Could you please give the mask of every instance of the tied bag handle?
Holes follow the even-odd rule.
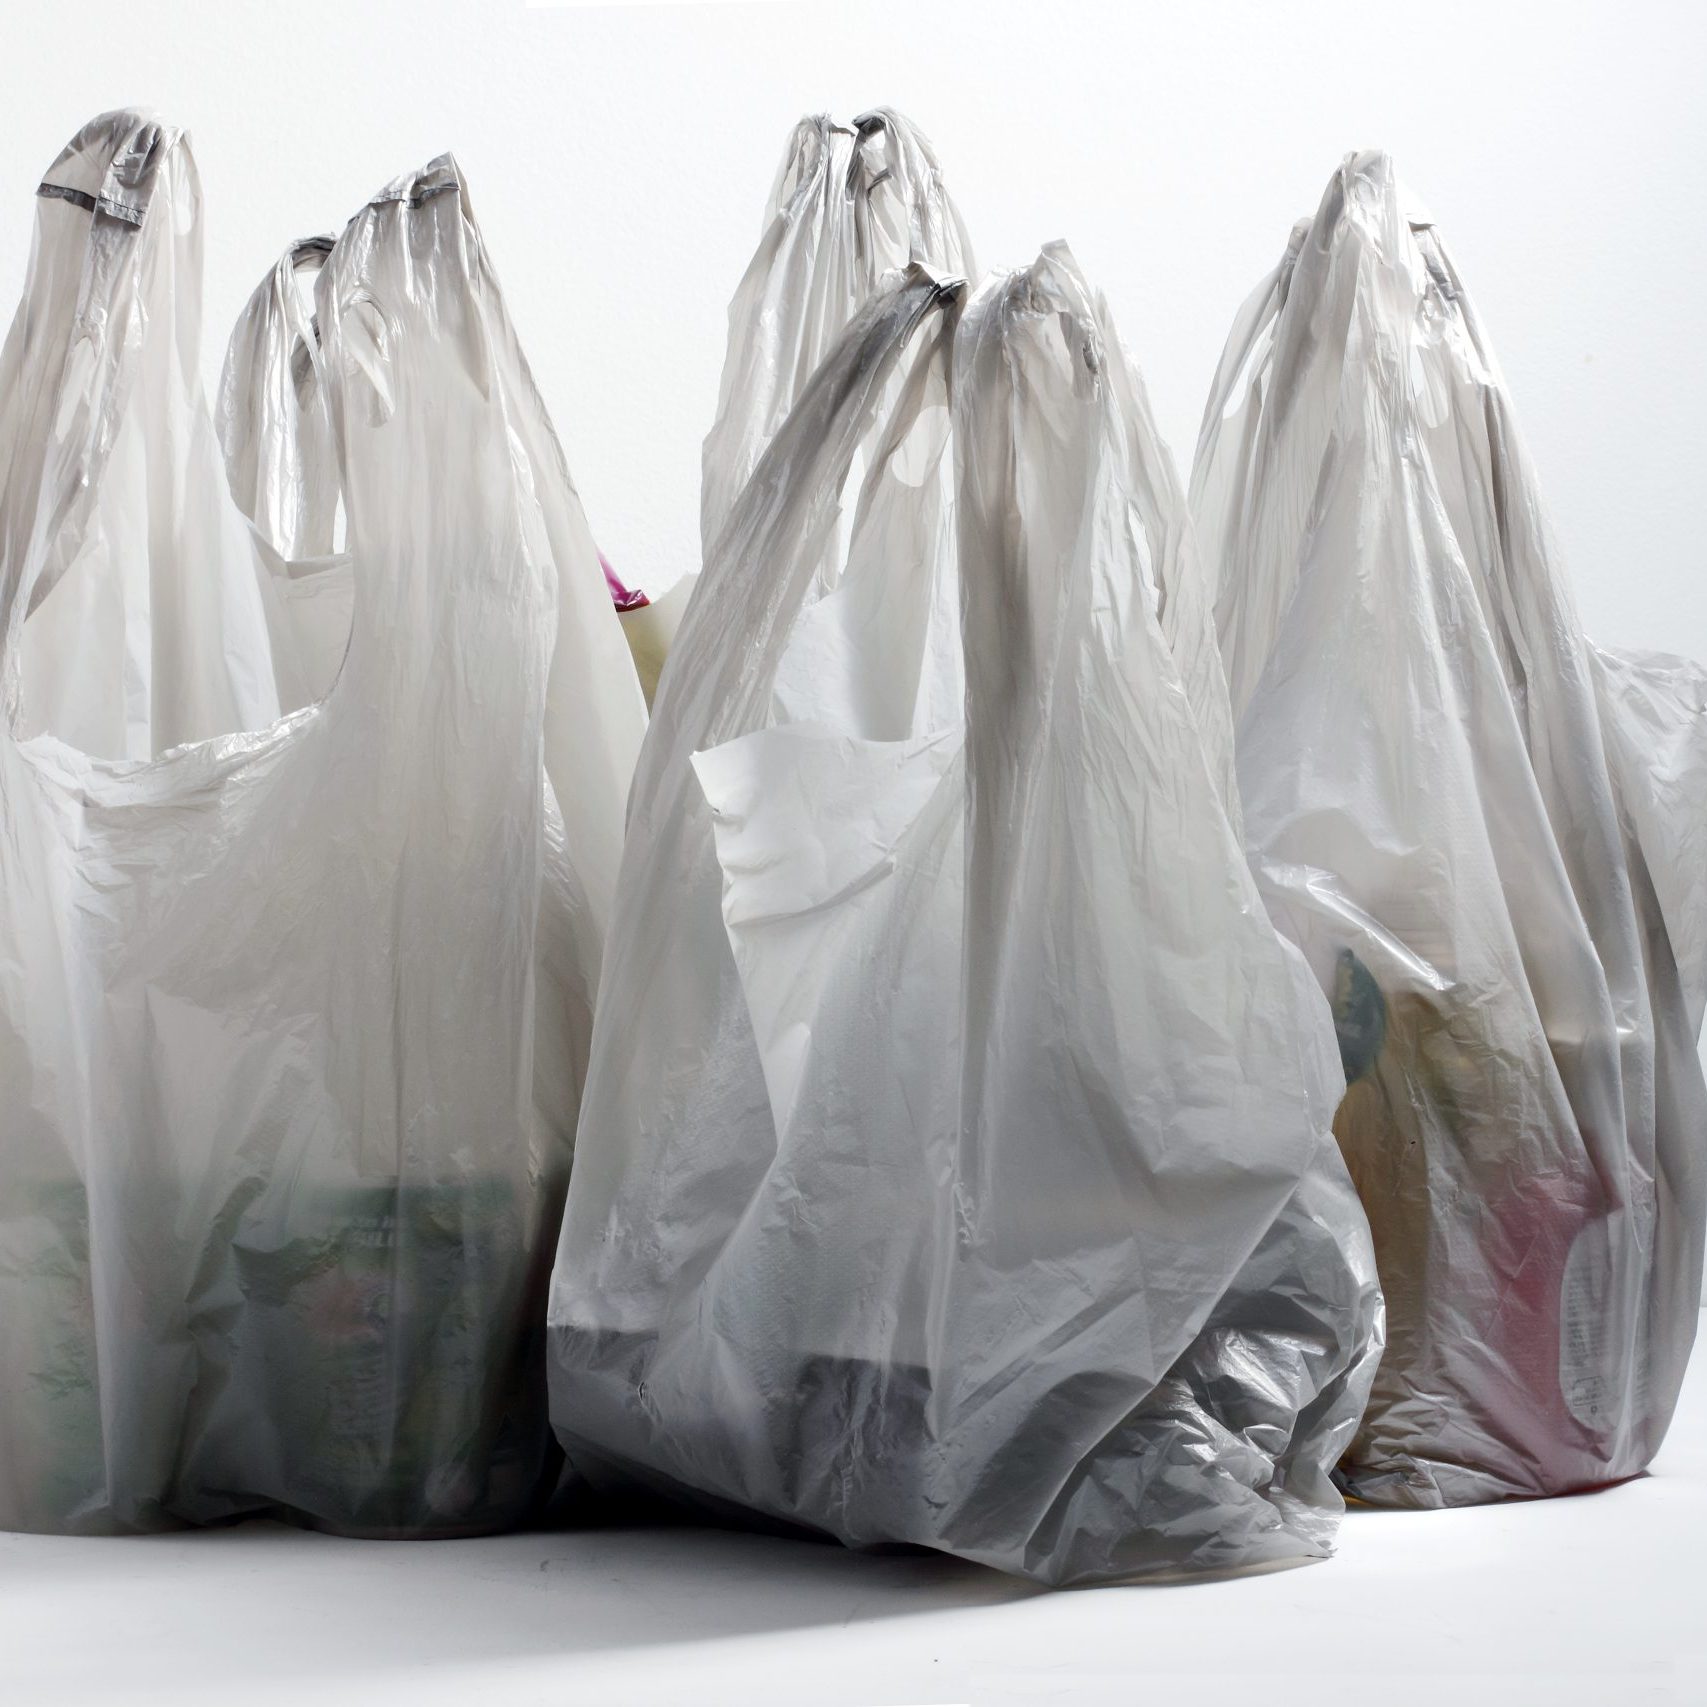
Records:
[[[142,111],[125,109],[102,114],[78,131],[49,169],[36,192],[41,204],[67,204],[88,214],[76,305],[67,328],[49,443],[31,501],[20,503],[21,445],[14,444],[5,497],[19,518],[0,542],[0,652],[5,713],[15,721],[22,689],[17,648],[22,625],[74,563],[95,505],[138,362],[137,301],[150,247],[185,242],[192,276],[200,277],[200,185],[185,134]],[[167,169],[179,173],[192,205],[186,227],[149,215]],[[51,227],[39,208],[31,284],[51,272],[53,259],[78,234]],[[22,326],[37,319],[27,297],[7,352],[6,379],[20,384],[13,365],[52,360],[53,350],[22,343]]]
[[[764,723],[783,649],[804,605],[857,451],[885,400],[889,381],[916,333],[936,316],[947,316],[941,331],[948,336],[965,283],[913,266],[894,276],[859,312],[813,376],[746,483],[707,558],[698,588],[676,638],[671,669],[663,679],[633,788],[631,816],[647,811],[659,800],[675,754],[696,752],[744,734]],[[674,774],[679,785],[688,773],[684,765]]]
[[[216,423],[228,492],[246,527],[264,573],[261,580],[281,708],[288,710],[323,700],[340,669],[347,649],[353,585],[350,559],[335,539],[342,498],[330,413],[328,365],[323,355],[319,314],[299,284],[305,274],[321,275],[336,243],[332,236],[314,236],[290,244],[251,295],[230,335],[217,394]]]
[[[876,107],[857,116],[853,122],[855,142],[848,169],[847,194],[855,203],[858,252],[870,267],[880,247],[871,227],[879,216],[874,204],[885,190],[900,200],[899,213],[906,223],[907,261],[946,274],[969,277],[976,269],[969,233],[944,184],[941,164],[930,142],[910,120],[890,107]]]
[[[854,131],[822,113],[804,116],[794,126],[769,194],[761,235],[728,307],[728,334],[715,418],[702,448],[701,547],[708,554],[760,456],[823,353],[816,335],[829,300],[851,288],[850,219],[839,198],[854,196],[852,165],[858,139]],[[845,178],[841,190],[835,181],[838,170]]]
[[[916,263],[941,278],[965,278],[976,272],[969,236],[943,185],[940,165],[927,140],[893,109],[875,107],[845,126],[820,113],[797,123],[772,189],[763,235],[730,305],[730,335],[715,421],[704,445],[701,509],[702,549],[709,554],[757,460],[848,320],[879,286],[884,274]]]
[[[815,196],[817,185],[832,159],[835,147],[833,137],[855,135],[851,128],[837,123],[827,114],[811,114],[800,119],[793,130],[773,183],[767,206],[767,225],[780,213],[792,211],[797,218],[800,209]]]
[[[537,662],[543,684],[555,586],[553,558],[541,521],[524,498],[492,329],[483,246],[460,169],[448,153],[385,187],[348,223],[320,272],[316,295],[338,485],[346,504],[349,556],[356,568],[350,646],[334,692],[394,721],[431,692],[430,680],[447,657],[489,652],[491,669],[516,677]],[[455,481],[454,502],[442,488]]]
[[[291,243],[252,295],[228,345],[219,387],[217,421],[232,496],[266,555],[294,577],[340,559],[333,538],[337,491],[327,400],[329,378],[322,352],[318,313],[305,304],[296,280],[305,272],[321,273],[335,246],[335,238],[322,234]],[[316,487],[332,494],[335,502],[315,501]],[[262,425],[272,426],[272,444]],[[315,444],[316,426],[325,442]]]

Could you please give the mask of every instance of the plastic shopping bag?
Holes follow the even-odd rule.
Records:
[[[1157,608],[1183,523],[1178,489],[1133,470],[1159,456],[1133,374],[1068,253],[1053,248],[1029,271],[991,281],[957,321],[958,288],[911,268],[861,309],[761,460],[707,566],[643,749],[550,1312],[553,1418],[576,1466],[826,1531],[852,1544],[923,1543],[1053,1583],[1246,1565],[1325,1552],[1341,1506],[1327,1476],[1356,1423],[1380,1338],[1369,1234],[1328,1130],[1341,1085],[1325,1005],[1262,912]],[[818,572],[858,452],[867,464],[838,576]]]
[[[353,220],[326,261],[316,292],[353,574],[353,626],[345,665],[324,701],[266,726],[187,744],[151,761],[115,762],[21,727],[18,666],[35,588],[63,547],[44,523],[0,587],[5,725],[0,734],[0,1153],[0,1521],[11,1527],[90,1530],[217,1520],[263,1510],[358,1534],[451,1534],[511,1523],[556,1477],[543,1382],[543,1286],[569,1158],[528,1094],[552,836],[540,767],[562,576],[512,340],[457,170],[447,157],[391,185]],[[118,320],[124,266],[83,275],[87,352],[55,403],[59,451],[44,477],[42,514],[57,517],[74,494],[102,504],[101,406],[147,329]],[[155,150],[125,184],[142,224],[96,234],[119,257],[171,192],[170,151]],[[189,531],[173,541],[191,574],[207,541]],[[115,171],[127,160],[126,126],[112,126]]]
[[[230,512],[200,378],[201,205],[199,179],[184,133],[141,114],[115,111],[86,125],[49,168],[37,194],[35,237],[24,294],[0,358],[0,579],[15,586],[32,554],[39,557],[15,659],[18,727],[26,734],[48,732],[102,757],[144,759],[182,742],[272,721],[279,714],[262,575],[239,519]]]
[[[1639,1472],[1663,1439],[1694,1332],[1700,1295],[1707,1104],[1698,1054],[1707,925],[1707,675],[1681,661],[1600,654],[1584,640],[1502,380],[1453,264],[1427,216],[1408,207],[1384,156],[1351,157],[1235,325],[1207,413],[1192,488],[1200,537],[1222,576],[1217,613],[1233,696],[1246,827],[1268,904],[1331,993],[1348,1089],[1335,1126],[1373,1224],[1388,1313],[1388,1349],[1343,1475],[1352,1492],[1382,1504],[1437,1506],[1582,1488]]]

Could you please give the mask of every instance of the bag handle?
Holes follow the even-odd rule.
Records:
[[[891,107],[876,107],[853,119],[855,142],[849,163],[846,190],[865,216],[875,193],[885,183],[892,184],[902,198],[908,223],[909,262],[959,276],[975,272],[970,235],[944,184],[941,164],[929,140],[911,121]],[[871,241],[862,219],[858,231],[862,256],[871,253]],[[881,166],[873,158],[880,149],[887,158]]]
[[[1078,314],[1101,348],[1103,377],[1108,390],[1110,427],[1143,535],[1144,556],[1156,618],[1191,707],[1204,749],[1234,829],[1242,829],[1231,702],[1214,619],[1214,588],[1175,462],[1156,424],[1142,373],[1120,339],[1102,293],[1091,293],[1065,244],[1050,244],[1042,255],[1063,289],[1072,291]]]
[[[846,127],[819,113],[796,124],[771,192],[762,236],[732,300],[716,418],[703,446],[700,544],[708,556],[760,455],[844,325],[842,314],[870,297],[882,273],[911,262],[947,279],[975,272],[969,236],[942,182],[941,169],[928,142],[893,108],[873,108]]]
[[[228,343],[217,398],[217,426],[231,495],[268,559],[277,561],[287,574],[310,572],[339,557],[333,539],[337,501],[327,397],[328,379],[317,312],[304,303],[297,279],[306,271],[322,272],[336,242],[331,236],[314,236],[291,243],[251,295]],[[260,429],[269,424],[277,438],[271,445]]]
[[[527,649],[545,646],[555,585],[552,554],[512,453],[511,379],[499,367],[507,327],[462,174],[448,153],[382,189],[346,226],[321,271],[316,297],[338,482],[344,497],[355,580],[351,641],[333,697],[352,694],[366,706],[420,697],[449,647],[490,649],[492,669],[518,670]],[[455,503],[431,501],[431,482],[453,476],[467,498]]]
[[[1101,298],[1092,293],[1065,246],[1051,245],[1032,269],[987,282],[963,313],[954,351],[962,610],[966,665],[966,863],[962,1131],[980,1136],[959,1155],[966,1202],[987,1206],[978,1237],[1029,1262],[1047,1258],[1056,1227],[1022,1194],[992,1196],[982,1185],[988,1158],[1025,1136],[1057,1094],[1048,1057],[1067,1038],[1078,1085],[1095,1085],[1084,1130],[1105,1130],[1098,1053],[1108,1013],[1173,1014],[1118,1051],[1161,1075],[1172,1071],[1170,1038],[1196,1022],[1194,1000],[1238,1025],[1232,1045],[1204,1077],[1232,1112],[1249,1104],[1246,1045],[1267,1050],[1272,1018],[1298,999],[1293,969],[1261,910],[1216,762],[1160,607],[1163,589],[1153,558],[1178,488],[1164,481],[1152,500],[1130,490],[1131,468],[1139,456],[1165,454],[1132,404],[1140,388]],[[1274,1050],[1271,1105],[1250,1120],[1250,1182],[1223,1196],[1119,1187],[1074,1227],[1076,1238],[1108,1207],[1110,1240],[1141,1224],[1165,1240],[1188,1222],[1213,1227],[1243,1190],[1251,1226],[1271,1220],[1315,1153],[1320,1132],[1305,1055],[1288,1047]],[[1097,900],[1098,930],[1060,928],[1063,860]],[[1161,1171],[1227,1180],[1243,1164],[1188,1146]],[[1189,977],[1143,969],[1162,937]],[[1010,970],[1055,962],[1064,974],[1042,991]],[[1106,1131],[1141,1132],[1147,1116],[1130,1106]],[[1181,1315],[1170,1352],[1184,1348],[1196,1325]],[[1155,857],[1156,847],[1193,849],[1180,863]],[[1213,1298],[1219,1290],[1195,1284],[1181,1296]],[[1152,516],[1134,528],[1132,505]]]
[[[62,289],[63,270],[51,258],[82,245],[76,302],[59,341],[49,344],[46,329],[60,324],[48,301],[25,297],[6,350],[7,410],[24,408],[32,396],[53,397],[55,416],[42,433],[16,434],[3,492],[8,519],[0,541],[0,642],[6,710],[15,712],[18,694],[17,639],[23,622],[52,590],[75,559],[94,507],[136,369],[140,341],[133,333],[149,249],[179,243],[186,247],[186,271],[200,283],[200,186],[185,134],[140,110],[124,109],[102,114],[81,129],[61,152],[38,186],[36,254],[30,285],[47,293]],[[164,180],[182,188],[191,206],[184,226],[148,216]],[[58,362],[58,384],[20,385],[20,370]],[[69,206],[89,216],[83,230],[66,229],[49,210]],[[46,442],[39,469],[29,461],[24,438]]]
[[[663,680],[631,796],[631,813],[646,812],[669,777],[682,784],[689,767],[672,767],[671,756],[721,744],[760,725],[767,712],[781,649],[800,615],[855,456],[887,394],[893,373],[917,334],[935,318],[940,336],[952,335],[953,313],[966,287],[960,278],[941,278],[916,265],[894,275],[858,313],[812,377],[741,492],[710,553],[673,649],[672,667]],[[765,662],[757,672],[745,667],[754,656]]]

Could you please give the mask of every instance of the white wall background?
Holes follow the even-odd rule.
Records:
[[[763,202],[790,123],[800,112],[896,104],[932,135],[985,265],[1023,265],[1043,240],[1065,235],[1109,297],[1175,452],[1188,461],[1204,396],[1233,310],[1349,148],[1383,145],[1438,219],[1501,354],[1597,639],[1707,654],[1702,518],[1707,462],[1707,100],[1707,7],[1686,3],[1213,3],[792,3],[608,6],[280,0],[274,5],[0,0],[0,296],[14,302],[27,258],[36,181],[81,120],[115,104],[146,103],[193,132],[206,193],[208,382],[240,304],[288,239],[335,227],[388,178],[446,148],[455,152],[601,542],[629,577],[657,591],[697,561],[698,447],[714,411],[727,303],[756,239]]]

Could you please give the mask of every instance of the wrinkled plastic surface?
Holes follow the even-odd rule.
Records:
[[[1408,207],[1384,156],[1351,157],[1235,324],[1205,419],[1192,489],[1201,542],[1221,574],[1217,617],[1233,695],[1246,826],[1267,902],[1331,993],[1349,1087],[1335,1127],[1372,1221],[1388,1312],[1388,1347],[1344,1474],[1353,1493],[1379,1503],[1429,1507],[1582,1488],[1640,1472],[1664,1436],[1695,1329],[1700,1295],[1707,1102],[1698,1055],[1707,921],[1707,677],[1683,660],[1602,655],[1585,641],[1497,367],[1446,249],[1426,216]]]
[[[502,307],[501,295],[483,244],[475,252],[492,327],[502,342],[497,369],[507,388],[506,413],[527,467],[526,488],[557,565],[556,636],[544,719],[545,854],[536,937],[535,1100],[540,1119],[553,1139],[572,1145],[590,1037],[593,1002],[620,848],[627,789],[645,726],[640,648],[626,644],[609,569],[595,547],[559,442]],[[343,664],[351,631],[355,568],[341,541],[343,499],[331,410],[333,393],[312,293],[334,247],[331,239],[317,236],[290,245],[255,290],[233,329],[222,373],[217,420],[232,496],[249,521],[268,576],[274,659],[282,692],[309,703],[328,693]],[[423,274],[417,288],[429,303],[437,281]]]
[[[760,242],[729,306],[729,332],[717,416],[702,451],[701,550],[708,557],[736,499],[776,431],[849,321],[889,272],[916,263],[942,276],[965,276],[975,266],[963,222],[944,188],[939,162],[928,140],[901,114],[877,107],[844,126],[825,115],[809,115],[794,128],[773,186]],[[654,603],[623,612],[623,624],[649,704],[700,576],[689,572]],[[838,542],[828,539],[823,550],[833,558]]]
[[[762,237],[728,309],[729,334],[717,416],[703,450],[701,547],[706,557],[763,452],[844,330],[887,273],[914,262],[941,276],[970,277],[976,270],[967,230],[944,185],[940,163],[929,141],[903,114],[877,107],[844,126],[821,114],[803,117],[792,134],[772,189]]]
[[[85,352],[33,418],[57,421],[28,550],[7,560],[1,607],[6,725],[0,735],[0,1330],[0,1523],[29,1529],[120,1530],[270,1511],[358,1534],[449,1534],[513,1523],[556,1475],[543,1380],[543,1301],[579,1083],[561,1084],[558,1121],[541,1118],[534,1044],[554,966],[588,1004],[597,951],[578,823],[568,839],[540,773],[559,665],[563,619],[551,461],[457,170],[447,157],[391,185],[348,225],[315,286],[354,593],[348,656],[325,701],[257,729],[192,742],[147,762],[95,757],[21,724],[20,648],[34,591],[64,549],[51,520],[105,502],[105,419],[127,384],[150,453],[166,454],[176,422],[136,380],[194,295],[120,318],[126,252],[174,209],[158,173],[136,224],[97,201],[62,205],[86,230],[87,264],[59,281],[84,306]],[[123,114],[90,127],[76,147],[110,146],[116,176],[152,126]],[[175,552],[186,580],[213,572],[208,539],[189,527],[149,537]],[[616,657],[628,668],[593,555],[588,561]],[[120,498],[112,536],[155,524]],[[222,492],[240,548],[247,530]]]
[[[287,704],[310,703],[325,696],[342,665],[350,631],[355,567],[340,546],[342,502],[330,410],[330,388],[311,291],[332,250],[331,239],[316,236],[292,244],[253,292],[229,340],[219,393],[218,428],[233,499],[249,520],[267,575],[275,666]],[[547,875],[547,913],[575,916],[574,931],[602,943],[620,851],[627,790],[645,727],[642,668],[662,659],[679,605],[669,604],[631,641],[613,611],[610,584],[556,434],[505,311],[500,290],[483,245],[476,256],[500,352],[495,364],[507,391],[505,407],[528,471],[527,485],[558,566],[557,629],[546,715],[545,753],[551,862]],[[560,1051],[568,1037],[583,1060],[589,1014],[563,1032],[542,1026],[547,1049]],[[574,872],[561,870],[564,849]]]
[[[956,323],[958,290],[912,268],[860,310],[764,456],[713,551],[665,677],[641,761],[549,1318],[554,1420],[576,1466],[873,1544],[916,1542],[1056,1584],[1295,1559],[1326,1552],[1341,1506],[1328,1474],[1357,1421],[1380,1339],[1369,1234],[1328,1128],[1342,1084],[1321,996],[1263,914],[1158,607],[1180,562],[1184,506],[1119,345],[1064,249],[1029,270],[988,284]],[[866,467],[837,574],[820,571],[854,462]],[[1184,600],[1200,621],[1187,655],[1204,665],[1208,605]]]
[[[200,378],[201,202],[199,178],[184,134],[145,115],[120,111],[95,120],[77,135],[46,172],[37,196],[35,235],[24,294],[0,358],[0,575],[16,584],[33,556],[27,624],[20,633],[16,660],[19,727],[27,734],[50,732],[95,755],[142,760],[181,742],[271,722],[281,711],[272,666],[264,580],[240,519],[231,512]]]

